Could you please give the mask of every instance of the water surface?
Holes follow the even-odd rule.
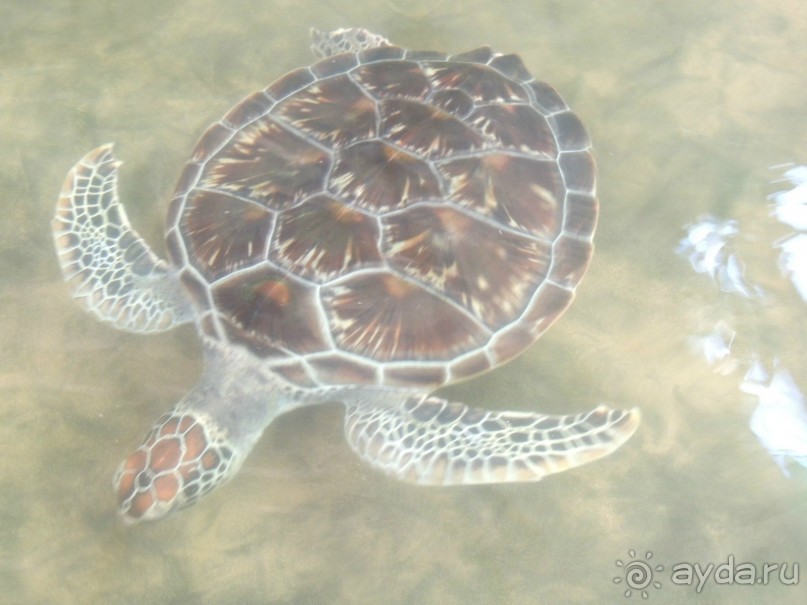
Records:
[[[807,389],[805,306],[778,272],[770,242],[788,231],[769,218],[765,198],[779,173],[768,167],[790,161],[807,162],[807,9],[802,2],[617,2],[487,1],[293,2],[186,0],[119,3],[54,1],[10,3],[0,10],[0,209],[0,393],[0,588],[7,603],[584,603],[625,601],[624,569],[615,564],[650,553],[662,588],[647,587],[654,602],[802,603],[807,595],[807,578],[797,586],[724,586],[709,582],[702,591],[672,584],[668,570],[677,563],[799,562],[807,576],[807,471],[786,480],[747,427],[755,401],[738,391],[738,375],[717,376],[687,346],[687,335],[728,317],[740,334],[739,346],[785,363],[803,389]],[[590,128],[599,160],[602,210],[594,262],[569,312],[528,353],[492,374],[445,390],[443,395],[478,406],[563,413],[588,409],[600,402],[643,408],[643,423],[635,437],[612,457],[537,484],[430,490],[396,483],[362,465],[343,442],[340,408],[303,409],[273,424],[235,481],[199,505],[163,522],[127,528],[116,520],[110,482],[114,469],[161,413],[192,385],[200,369],[199,348],[191,327],[152,338],[123,334],[96,323],[68,299],[53,253],[48,223],[65,173],[80,156],[100,144],[114,140],[122,168],[121,196],[137,229],[161,251],[162,221],[175,180],[198,135],[240,98],[309,60],[307,29],[363,24],[405,46],[460,52],[487,43],[504,52],[518,52],[535,75],[554,84]],[[772,295],[764,305],[721,293],[673,253],[683,225],[704,213],[737,218],[746,236],[738,242],[750,274]]]

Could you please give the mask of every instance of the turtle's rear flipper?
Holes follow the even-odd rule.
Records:
[[[450,485],[537,481],[550,474],[560,472],[606,456],[626,441],[637,428],[640,418],[639,410],[612,410],[602,405],[591,411],[575,415],[551,416],[536,413],[500,412],[475,409],[433,397],[408,399],[395,408],[361,403],[347,405],[345,430],[350,445],[363,459],[375,467],[402,480],[427,485]]]
[[[178,281],[165,262],[158,258],[130,225],[117,194],[117,170],[120,163],[112,157],[112,145],[108,144],[91,151],[71,169],[63,186],[52,225],[56,250],[65,280],[71,287],[73,296],[96,317],[121,329],[134,332],[160,332],[191,320],[192,311]]]

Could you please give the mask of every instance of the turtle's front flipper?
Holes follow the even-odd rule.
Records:
[[[587,413],[559,416],[514,412],[499,412],[475,409],[433,397],[407,399],[398,407],[385,407],[381,405],[348,404],[346,419],[346,436],[351,446],[366,462],[404,481],[430,485],[450,485],[532,481],[596,460],[614,451],[632,435],[638,426],[640,415],[638,410],[613,410],[601,406]]]
[[[112,145],[104,145],[92,151],[74,166],[65,180],[52,224],[55,246],[65,280],[71,286],[73,295],[83,306],[100,320],[111,323],[117,328],[134,332],[160,332],[191,320],[192,312],[178,281],[165,262],[158,258],[138,234],[131,227],[117,194],[117,170],[120,163],[112,157]]]

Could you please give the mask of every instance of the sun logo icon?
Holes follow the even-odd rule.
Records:
[[[630,598],[634,593],[641,594],[643,599],[647,599],[649,595],[645,589],[652,585],[656,589],[661,589],[661,583],[653,580],[653,573],[663,571],[664,567],[660,564],[653,567],[650,562],[653,555],[650,551],[645,552],[645,560],[636,559],[636,551],[631,549],[627,552],[631,560],[626,563],[621,560],[617,559],[615,565],[624,570],[623,576],[618,576],[613,578],[614,584],[619,584],[624,581],[627,589],[624,593],[625,597]]]

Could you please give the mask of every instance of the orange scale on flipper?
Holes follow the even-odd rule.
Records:
[[[191,428],[186,431],[184,435],[185,447],[185,452],[182,458],[182,462],[190,462],[199,458],[208,447],[208,441],[205,435],[203,427],[196,422]]]
[[[179,421],[179,419],[175,417],[170,417],[163,422],[159,430],[159,436],[172,436],[176,434]]]
[[[165,438],[160,440],[150,449],[149,464],[149,468],[156,473],[175,470],[179,463],[181,455],[181,444],[178,438]]]
[[[216,451],[211,449],[204,453],[201,460],[201,466],[206,470],[212,470],[218,467],[220,463],[220,458]]]
[[[131,497],[135,490],[135,480],[138,474],[146,467],[147,455],[144,450],[138,449],[125,460],[121,467],[119,474],[117,490],[119,502],[122,502]]]
[[[121,510],[121,514],[127,519],[132,521],[136,521],[144,517],[149,510],[153,507],[154,500],[150,493],[151,492],[140,492],[134,497],[126,510]]]
[[[188,415],[184,415],[181,419],[178,426],[178,430],[180,433],[184,433],[188,431],[196,422],[195,417]]]
[[[180,490],[180,483],[174,474],[164,474],[154,479],[153,483],[154,491],[158,500],[167,503],[173,501],[177,496]]]

